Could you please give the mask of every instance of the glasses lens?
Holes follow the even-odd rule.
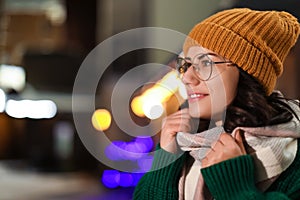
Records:
[[[185,59],[181,58],[177,58],[176,63],[176,70],[180,73],[178,74],[182,75],[186,72],[187,68],[186,62]]]
[[[213,62],[206,54],[201,54],[203,55],[196,56],[194,60],[194,70],[197,74],[201,80],[207,80],[211,77],[212,73],[212,70]]]

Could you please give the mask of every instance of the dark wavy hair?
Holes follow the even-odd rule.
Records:
[[[287,99],[283,98],[278,92],[274,92],[269,96],[267,96],[262,85],[258,81],[248,74],[239,68],[240,74],[238,85],[237,94],[234,100],[228,107],[225,114],[224,128],[226,132],[231,132],[237,127],[259,127],[278,124],[283,123],[290,121],[293,117],[293,115],[297,116],[291,108],[287,103]]]

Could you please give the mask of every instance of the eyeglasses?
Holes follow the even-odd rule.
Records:
[[[205,81],[206,81],[222,73],[222,71],[221,71],[214,66],[217,64],[222,64],[227,63],[231,64],[226,66],[236,66],[230,61],[222,61],[216,62],[212,61],[209,57],[209,55],[214,56],[216,56],[220,58],[221,57],[217,55],[212,53],[208,53],[206,54],[199,54],[194,57],[193,62],[190,61],[193,61],[189,58],[184,58],[178,57],[177,60],[176,68],[179,73],[181,78],[188,69],[188,68],[192,66],[195,73],[200,80]]]

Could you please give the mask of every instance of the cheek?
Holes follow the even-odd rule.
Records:
[[[228,102],[227,105],[231,103],[235,98],[236,97],[238,84],[239,76],[237,76],[233,77],[230,81],[225,82],[224,87],[226,91],[226,101]]]
[[[235,80],[230,80],[224,81],[221,79],[215,79],[210,83],[208,84],[210,92],[211,106],[211,111],[212,115],[217,115],[224,112],[226,108],[234,99],[236,95],[237,81]]]
[[[234,70],[229,73],[224,73],[219,77],[206,82],[206,86],[210,95],[206,98],[196,102],[190,103],[189,108],[189,112],[192,117],[207,119],[216,118],[220,118],[227,107],[234,99],[236,95],[239,76],[239,72]]]
[[[227,90],[226,94],[227,92],[226,98],[227,106],[233,101],[236,96],[236,90],[230,90],[232,89],[228,90]]]

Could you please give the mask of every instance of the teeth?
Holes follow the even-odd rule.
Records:
[[[198,94],[191,94],[190,97],[192,98],[196,98],[204,95]]]

